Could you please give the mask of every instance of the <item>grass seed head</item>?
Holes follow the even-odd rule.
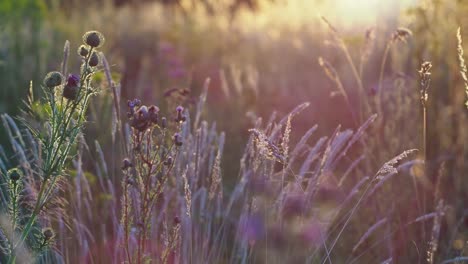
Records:
[[[399,41],[406,42],[408,38],[412,36],[413,35],[411,30],[408,29],[403,27],[401,27],[396,29],[392,36],[392,40],[395,41]]]

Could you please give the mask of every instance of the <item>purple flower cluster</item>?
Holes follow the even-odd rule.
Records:
[[[158,123],[158,119],[159,109],[156,105],[152,105],[148,107],[144,105],[141,105],[141,100],[135,99],[127,103],[129,110],[127,114],[130,119],[130,125],[134,128],[140,131],[145,131],[153,125]]]

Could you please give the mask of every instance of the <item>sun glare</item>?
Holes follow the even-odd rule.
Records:
[[[366,27],[374,25],[379,21],[397,16],[403,10],[418,2],[419,0],[335,0],[320,1],[308,0],[285,0],[276,2],[264,1],[260,12],[253,14],[245,13],[241,20],[251,29],[256,27],[267,28],[271,28],[271,26],[288,26],[292,28],[300,28],[302,25],[307,24],[321,16],[323,16],[330,20],[334,25],[344,29],[350,29],[358,27]]]
[[[334,2],[328,6],[326,11],[330,17],[333,17],[335,22],[342,25],[359,26],[374,24],[381,19],[390,18],[399,14],[401,10],[409,7],[418,0],[401,0],[397,1],[393,0],[336,0],[329,3]]]

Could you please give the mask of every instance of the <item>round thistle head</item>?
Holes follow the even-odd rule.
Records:
[[[50,228],[45,228],[42,233],[43,233],[44,239],[47,241],[51,240],[55,235],[54,231]]]
[[[151,113],[157,113],[159,112],[159,108],[155,105],[151,105],[148,109],[148,112]]]
[[[182,139],[179,133],[175,133],[173,137],[173,141],[176,146],[179,147],[183,145]]]
[[[133,165],[131,161],[127,158],[126,157],[123,161],[122,168],[122,170],[126,170],[132,167],[133,167]]]
[[[151,127],[152,121],[151,123],[150,114],[148,111],[148,107],[144,105],[143,105],[138,108],[138,109],[133,115],[133,117],[131,117],[130,124],[131,126],[140,131],[144,131]]]
[[[61,73],[57,71],[52,71],[54,72],[49,72],[46,76],[44,80],[44,85],[49,88],[53,88],[62,84],[63,82],[63,77]]]
[[[171,156],[167,157],[167,159],[162,163],[167,166],[171,166],[173,162],[173,158]]]
[[[94,67],[98,65],[100,62],[100,57],[97,52],[93,52],[90,57],[89,60],[88,64],[90,67]]]
[[[153,105],[151,105],[148,109],[149,117],[150,121],[157,125],[158,122],[158,118],[159,108],[157,106]]]
[[[66,85],[75,86],[79,86],[80,80],[80,76],[75,74],[69,74],[69,76],[68,76]]]
[[[67,99],[72,101],[76,100],[78,96],[79,88],[78,86],[72,86],[66,85],[63,90],[62,96]]]
[[[70,74],[67,79],[67,82],[63,90],[63,97],[69,100],[76,100],[78,96],[79,88],[80,90],[79,84],[80,80],[79,76],[74,74]]]
[[[137,114],[139,119],[144,119],[148,118],[148,110],[147,106],[144,105],[142,106],[138,109]]]
[[[89,52],[89,48],[85,45],[81,45],[78,49],[78,55],[83,56],[81,57],[85,57],[87,56]]]
[[[181,122],[185,122],[186,121],[186,117],[184,116],[182,112],[183,112],[184,108],[182,106],[178,106],[176,109],[177,113],[177,118],[176,116],[175,121],[181,123]]]
[[[13,170],[10,172],[9,173],[9,177],[12,182],[17,182],[20,178],[21,176],[17,170],[15,170],[17,169]]]
[[[84,43],[94,48],[98,48],[102,46],[105,40],[103,35],[100,32],[96,31],[89,31],[84,34],[83,39]]]

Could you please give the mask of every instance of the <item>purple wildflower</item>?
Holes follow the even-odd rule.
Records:
[[[65,85],[74,86],[79,86],[80,80],[80,76],[75,74],[69,74],[68,78],[67,79],[67,84]]]
[[[175,121],[180,123],[186,121],[186,117],[183,114],[183,112],[184,108],[182,106],[178,106],[176,109],[177,113],[177,118],[176,116]]]
[[[181,137],[179,133],[175,133],[173,137],[174,144],[178,147],[182,146],[183,143]]]

